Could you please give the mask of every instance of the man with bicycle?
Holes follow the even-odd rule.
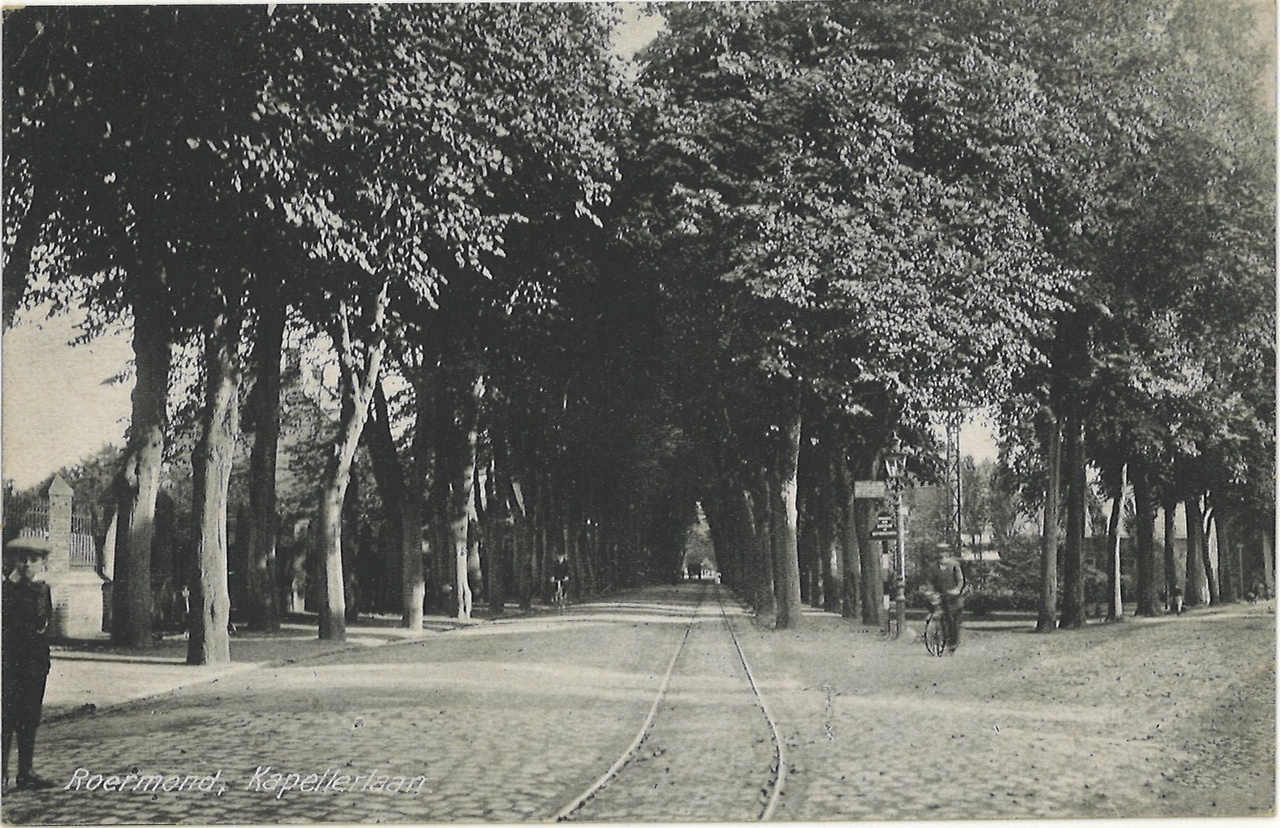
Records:
[[[941,613],[945,647],[948,653],[954,653],[959,644],[963,609],[963,590],[965,586],[965,577],[959,560],[952,555],[944,554],[935,563],[926,565],[925,580],[923,591],[935,609]]]

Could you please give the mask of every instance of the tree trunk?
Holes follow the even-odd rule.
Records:
[[[1183,603],[1190,604],[1199,602],[1193,596],[1185,575],[1185,557],[1180,568],[1176,548],[1176,523],[1175,519],[1176,499],[1168,496],[1162,505],[1163,515],[1164,539],[1163,548],[1164,572],[1163,592],[1166,596],[1165,609],[1174,609],[1174,595],[1179,594],[1183,596]]]
[[[824,491],[825,496],[820,499],[820,511],[818,517],[822,541],[818,551],[822,554],[823,608],[826,612],[842,613],[843,581],[842,551],[839,539],[838,501],[834,496],[833,486],[829,485]]]
[[[247,582],[250,605],[246,608],[251,628],[262,631],[278,631],[281,622],[276,547],[278,529],[276,479],[277,459],[280,425],[280,364],[286,313],[284,305],[272,297],[260,315],[254,349],[255,382],[249,401],[250,416],[254,435],[250,456],[249,481],[249,524]]]
[[[472,492],[469,500],[468,525],[468,573],[474,596],[487,597],[489,593],[488,577],[490,569],[488,539],[483,536],[484,527],[481,520],[483,491],[482,485],[482,468],[478,465],[479,459],[477,452],[476,463],[473,464]]]
[[[1154,543],[1154,528],[1158,510],[1147,468],[1134,466],[1132,477],[1133,481],[1136,517],[1135,526],[1135,552],[1137,567],[1136,606],[1135,615],[1148,617],[1161,615],[1157,569],[1159,565],[1159,556]]]
[[[132,410],[128,441],[115,485],[118,512],[111,637],[112,643],[137,648],[153,646],[152,628],[151,551],[164,448],[168,389],[171,363],[169,326],[164,311],[143,300],[134,304],[133,348],[135,355],[135,386],[131,396]]]
[[[1184,588],[1185,604],[1189,606],[1199,606],[1209,603],[1210,597],[1205,566],[1205,558],[1199,546],[1199,533],[1190,531],[1190,524],[1192,517],[1192,507],[1188,501],[1186,505],[1188,531],[1186,540],[1185,561],[1185,584]],[[1174,526],[1173,512],[1176,507],[1176,501],[1172,501],[1169,506],[1169,515],[1167,522],[1171,534]],[[1199,511],[1197,506],[1195,510],[1197,516]]]
[[[797,545],[800,580],[800,595],[802,604],[815,608],[820,605],[821,595],[819,583],[821,569],[819,548],[821,544],[820,536],[811,514],[813,510],[811,505],[807,510],[798,513],[797,528]]]
[[[708,522],[712,544],[717,564],[722,576],[722,582],[732,586],[745,601],[751,602],[751,594],[743,592],[739,579],[743,574],[743,556],[753,542],[750,510],[744,490],[721,471],[717,476],[714,491],[704,504],[704,509]]]
[[[1262,558],[1264,582],[1268,595],[1259,597],[1271,597],[1276,595],[1276,585],[1274,559],[1274,529],[1270,527],[1264,527],[1261,533]],[[1229,536],[1234,535],[1233,531]]]
[[[1084,529],[1086,502],[1086,482],[1083,425],[1080,419],[1079,406],[1074,403],[1064,425],[1066,432],[1063,475],[1066,482],[1066,531],[1062,579],[1062,614],[1059,627],[1071,629],[1083,627],[1085,623],[1084,584]]]
[[[876,509],[876,501],[867,500],[855,505],[852,510],[855,524],[854,529],[858,544],[861,569],[862,599],[862,620],[865,624],[880,627],[884,622],[884,574],[882,570],[881,547],[879,543],[873,542],[870,536]],[[868,470],[869,477],[875,478],[875,467],[874,462]]]
[[[330,470],[324,474],[319,505],[319,551],[318,596],[320,600],[319,623],[319,639],[345,642],[345,584],[342,571],[342,511],[350,470],[349,464],[344,468],[340,458],[330,462]]]
[[[488,593],[488,587],[486,576],[488,570],[488,554],[486,549],[485,558],[482,566],[481,549],[481,531],[480,524],[473,511],[468,523],[467,560],[468,580],[474,597],[484,598]]]
[[[6,226],[16,217],[17,231],[12,235],[13,245],[7,252],[0,295],[0,309],[4,331],[12,326],[16,310],[22,303],[31,281],[31,260],[34,249],[41,239],[43,231],[58,202],[52,187],[43,182],[36,182],[31,190],[32,200],[21,216],[7,216]]]
[[[455,618],[470,619],[472,609],[472,593],[468,570],[469,556],[469,527],[472,516],[472,498],[475,472],[479,403],[485,389],[483,377],[471,376],[468,389],[457,388],[458,394],[452,395],[456,402],[454,425],[454,442],[457,450],[450,452],[453,466],[442,471],[441,483],[449,488],[447,523],[454,564]]]
[[[783,438],[777,456],[773,491],[774,549],[774,589],[777,605],[775,629],[795,628],[801,624],[803,605],[800,598],[800,589],[797,524],[798,459],[801,433],[801,415],[797,409],[791,415],[783,430]]]
[[[1040,596],[1036,632],[1051,632],[1056,628],[1057,612],[1057,564],[1059,529],[1058,524],[1062,430],[1056,415],[1050,414],[1050,431],[1047,453],[1047,481],[1044,508],[1044,518],[1040,559]]]
[[[594,593],[596,586],[594,568],[588,552],[582,541],[583,516],[581,510],[581,502],[574,487],[566,486],[561,489],[557,504],[558,519],[562,545],[570,565],[572,575],[569,585],[570,594],[576,596]]]
[[[553,556],[550,547],[550,484],[548,476],[544,472],[534,486],[534,498],[530,514],[531,548],[531,576],[534,595],[540,598],[550,593],[547,588],[549,559]]]
[[[842,572],[841,587],[841,615],[846,618],[858,618],[861,609],[860,592],[860,558],[855,515],[856,506],[847,462],[842,457],[837,463],[837,505],[841,512],[837,528],[841,553]]]
[[[238,373],[235,350],[240,326],[219,314],[206,334],[205,365],[206,379],[202,434],[193,456],[193,496],[194,518],[200,532],[191,593],[187,663],[193,665],[230,663],[230,599],[228,587],[227,510],[228,490],[235,450]]]
[[[1214,566],[1207,532],[1203,520],[1203,516],[1201,512],[1197,532],[1199,540],[1199,545],[1204,561],[1204,566],[1208,583],[1208,591],[1210,603],[1217,604],[1222,602],[1220,575],[1220,570]]]
[[[383,507],[394,553],[393,564],[398,567],[400,578],[401,627],[413,630],[422,630],[425,593],[422,531],[424,494],[423,475],[417,471],[423,464],[421,460],[428,444],[426,424],[432,421],[423,415],[423,383],[414,383],[416,418],[412,455],[408,463],[411,470],[407,480],[392,437],[388,406],[380,382],[375,389],[367,443],[375,480]]]
[[[1121,566],[1121,532],[1127,466],[1122,464],[1118,477],[1118,481],[1114,496],[1112,510],[1109,518],[1107,539],[1108,547],[1107,569],[1108,575],[1108,621],[1118,621],[1123,619],[1122,571]]]
[[[1217,546],[1219,591],[1219,598],[1222,603],[1232,603],[1240,600],[1243,595],[1241,576],[1238,568],[1239,562],[1234,560],[1231,549],[1222,545],[1218,530],[1219,518],[1219,511],[1217,506],[1206,508],[1203,522],[1205,545],[1213,543]]]
[[[432,536],[426,525],[430,516],[431,493],[428,488],[428,479],[435,479],[438,460],[436,453],[437,442],[434,428],[439,402],[436,396],[434,378],[423,376],[414,386],[416,412],[411,472],[406,483],[406,492],[402,587],[405,605],[402,612],[402,625],[412,629],[420,629],[422,625],[424,608],[432,603],[431,584],[441,582],[429,580],[428,567],[434,556],[427,539]]]
[[[402,463],[392,434],[389,409],[384,390],[380,382],[375,388],[370,413],[364,434],[365,443],[376,488],[382,507],[382,514],[390,540],[389,548],[394,549],[398,558],[404,547],[402,534],[404,530],[405,477]]]
[[[1221,576],[1221,598],[1224,603],[1240,601],[1244,598],[1250,585],[1245,582],[1241,546],[1233,540],[1230,528],[1230,520],[1222,511],[1221,507],[1215,506],[1212,511],[1211,530],[1217,542]]]
[[[510,554],[511,516],[508,510],[508,504],[503,494],[507,488],[499,479],[499,473],[505,474],[505,459],[499,460],[501,436],[495,433],[493,441],[493,459],[485,476],[486,496],[487,507],[481,515],[482,532],[485,543],[484,551],[487,573],[489,608],[492,616],[504,615],[507,595]]]
[[[343,613],[346,623],[355,623],[358,619],[362,598],[361,562],[367,555],[367,527],[361,519],[360,508],[360,488],[363,482],[357,470],[353,467],[348,486],[344,494],[342,513],[342,561],[341,570],[343,575],[344,593]]]
[[[451,519],[451,499],[457,467],[463,462],[460,456],[462,441],[457,438],[456,409],[456,391],[451,384],[453,375],[441,365],[437,366],[431,379],[433,388],[432,401],[431,438],[434,449],[431,482],[427,503],[430,544],[427,580],[427,605],[441,613],[453,615],[457,608],[457,565],[454,552]]]
[[[767,627],[775,624],[778,604],[775,592],[775,581],[773,547],[775,535],[773,501],[773,487],[767,474],[761,472],[758,476],[756,493],[752,500],[753,516],[756,520],[755,543],[753,553],[756,563],[755,599],[753,603],[756,610],[757,621]]]
[[[348,328],[348,311],[344,304],[335,320],[333,338],[339,348],[343,402],[338,434],[321,481],[319,504],[319,575],[321,594],[319,621],[319,637],[324,640],[344,641],[346,637],[346,600],[342,548],[342,513],[355,456],[368,415],[375,387],[379,384],[385,343],[381,336],[382,319],[386,299],[385,288],[377,301],[375,319],[370,330],[374,340],[368,347],[365,360],[360,364]]]
[[[1213,568],[1208,541],[1204,527],[1204,516],[1199,498],[1193,498],[1185,502],[1185,515],[1188,539],[1187,543],[1188,555],[1194,550],[1201,560],[1201,569],[1204,573],[1206,590],[1204,594],[1208,604],[1218,604],[1221,600],[1217,574]]]
[[[519,480],[512,478],[509,482],[510,489],[508,495],[515,521],[514,532],[513,568],[515,575],[517,595],[521,609],[526,612],[532,609],[534,586],[533,571],[533,537],[531,515],[526,505],[523,485]]]

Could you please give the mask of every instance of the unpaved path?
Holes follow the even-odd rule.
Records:
[[[1240,605],[1167,618],[1139,619],[1038,636],[1022,624],[969,622],[960,652],[940,659],[927,656],[921,644],[886,641],[874,632],[852,633],[846,623],[827,615],[809,615],[801,632],[758,632],[744,642],[786,736],[796,765],[779,819],[929,819],[1030,817],[1249,816],[1273,813],[1275,785],[1275,615],[1271,606]]]

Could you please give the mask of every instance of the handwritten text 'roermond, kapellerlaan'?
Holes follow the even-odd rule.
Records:
[[[307,773],[278,771],[271,766],[258,766],[242,787],[244,791],[273,794],[278,800],[290,792],[308,793],[338,793],[351,792],[416,794],[421,792],[427,781],[425,776],[404,777],[372,772],[352,774],[329,768],[321,773]],[[222,795],[230,786],[221,769],[206,775],[128,773],[120,774],[102,774],[78,767],[62,790],[100,791],[148,794],[190,792]]]

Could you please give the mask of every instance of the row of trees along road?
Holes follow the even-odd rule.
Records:
[[[608,4],[23,8],[4,13],[4,323],[21,307],[86,308],[89,335],[123,319],[133,325],[133,416],[112,493],[119,510],[112,638],[140,648],[151,643],[150,545],[167,452],[189,445],[193,475],[192,664],[228,660],[227,506],[232,485],[248,487],[248,618],[258,628],[277,627],[278,458],[293,416],[281,397],[284,342],[329,356],[321,455],[311,480],[323,639],[343,639],[350,561],[344,568],[343,509],[354,464],[372,468],[407,627],[420,627],[427,584],[451,583],[455,613],[468,615],[479,570],[492,609],[533,600],[547,555],[566,550],[584,592],[671,570],[700,501],[725,578],[779,629],[800,622],[800,538],[813,539],[828,607],[874,622],[883,578],[869,535],[869,503],[852,499],[852,480],[874,477],[895,435],[913,448],[916,476],[934,475],[930,411],[979,404],[1000,412],[1007,478],[1044,512],[1041,630],[1062,626],[1078,625],[1084,470],[1095,467],[1111,492],[1131,482],[1138,506],[1138,613],[1159,613],[1151,534],[1157,504],[1206,503],[1221,538],[1268,535],[1274,496],[1274,118],[1263,83],[1272,53],[1254,5],[1185,0],[1128,2],[662,4],[665,30],[629,64],[610,50],[617,11]],[[1223,554],[1214,599],[1239,597],[1239,552]],[[1056,571],[1059,523],[1065,525],[1063,571]],[[243,469],[234,460],[242,440],[252,444]]]

